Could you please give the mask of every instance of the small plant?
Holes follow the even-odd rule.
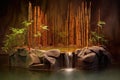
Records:
[[[97,26],[98,24],[99,32],[95,31],[91,31],[91,35],[90,42],[93,42],[91,43],[95,45],[102,44],[106,44],[107,43],[107,39],[106,41],[104,34],[103,33],[103,25],[106,24],[104,21],[98,21]]]
[[[103,34],[99,34],[96,32],[91,32],[91,37],[90,42],[92,42],[92,44],[97,45],[99,42],[99,44],[103,44],[107,43],[107,41],[104,36]]]
[[[26,36],[28,29],[28,27],[31,25],[32,21],[23,21],[22,24],[23,25],[22,28],[15,28],[13,27],[9,29],[11,32],[10,34],[6,35],[5,40],[3,42],[4,46],[3,44],[2,50],[6,52],[6,53],[9,52],[14,51],[15,47],[22,46],[28,43],[26,42],[25,38],[26,40]]]

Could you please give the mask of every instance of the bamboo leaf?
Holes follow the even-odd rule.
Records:
[[[48,26],[39,26],[44,30],[48,30]]]
[[[107,24],[103,21],[98,21],[97,25],[100,27],[102,27],[102,25]]]

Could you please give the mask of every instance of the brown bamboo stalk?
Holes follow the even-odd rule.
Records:
[[[70,39],[69,30],[71,22],[70,21],[70,2],[68,5],[68,11],[69,9],[68,14],[68,33],[67,31],[68,37],[67,42],[67,46],[68,48],[70,43]],[[69,52],[69,47],[68,49]]]
[[[40,6],[38,6],[37,11],[38,16],[37,21],[38,22],[37,25],[37,31],[40,32]],[[37,41],[38,43],[36,44],[40,45],[40,35],[37,39]]]
[[[78,48],[80,44],[79,41],[79,32],[80,34],[79,30],[79,26],[78,19],[78,14],[76,17],[76,44]]]
[[[83,37],[82,43],[82,47],[84,47],[84,2],[82,2],[82,39]]]
[[[46,46],[48,46],[48,38],[47,40],[48,36],[47,31],[45,31],[46,35],[45,39],[46,37]],[[45,24],[47,27],[47,14],[45,12]]]
[[[31,26],[31,47],[33,47],[34,43],[34,35],[33,37],[34,31],[34,6],[32,4],[32,18],[33,22]]]
[[[32,15],[32,6],[31,2],[29,2],[29,6],[28,13],[28,20],[31,21]],[[31,43],[31,24],[28,28],[28,47],[30,47]]]
[[[81,4],[79,7],[79,20],[80,32],[80,47],[82,47],[82,27],[81,29],[82,25],[82,21],[81,23],[82,19],[81,14],[82,10],[81,9]]]
[[[36,33],[36,5],[34,8],[34,24],[33,28],[34,32],[33,30],[33,37]],[[34,48],[36,45],[36,37],[34,37]]]
[[[41,28],[41,35],[42,33],[41,38],[41,45],[44,46],[44,33]],[[41,11],[41,27],[44,23],[44,14],[42,10]]]
[[[76,18],[76,41],[77,47],[80,47],[80,22],[79,24],[80,16],[80,7],[78,7],[78,10]]]
[[[70,45],[73,45],[74,43],[74,38],[73,40],[74,36],[74,15],[73,8],[71,7],[73,7],[71,3],[70,6],[70,25],[69,29],[70,39]]]
[[[52,43],[54,47],[55,45],[55,22],[54,24],[55,20],[55,16],[54,18],[51,14],[52,22],[52,33],[53,33],[52,37],[53,39],[52,38],[53,41]],[[53,12],[51,13],[55,15]]]
[[[53,32],[52,27],[52,23],[50,11],[48,8],[47,19],[48,17],[48,22],[47,22],[49,30],[48,33],[48,42],[49,46],[52,46],[53,44],[53,39],[52,41],[53,34],[52,36]]]
[[[66,18],[65,23],[65,30],[67,36],[68,34],[68,20]],[[66,47],[67,45],[67,37],[66,35],[65,42]],[[67,10],[67,12],[68,12],[68,11]]]
[[[30,27],[30,44],[32,48],[32,38],[33,40],[32,35],[33,30],[32,32],[33,28],[32,30],[33,22],[32,25]],[[33,20],[33,6],[31,4],[31,20]]]
[[[85,0],[84,2],[84,15],[83,13],[84,17],[83,20],[84,18],[84,48],[86,45],[86,19],[85,6]]]
[[[43,46],[47,46],[47,39],[46,41],[47,36],[47,32],[45,30],[42,34],[42,36]],[[42,21],[45,26],[46,22],[46,16],[44,12],[42,12],[43,15],[42,20],[44,21]]]
[[[84,2],[82,2],[82,39],[83,37],[82,43],[83,43],[82,47],[84,47]]]
[[[86,1],[84,1],[84,38],[85,42],[84,46],[86,46],[87,38],[87,33],[86,35],[87,31],[87,20],[86,7]]]
[[[38,7],[40,6],[36,6],[36,34],[38,30],[38,23],[39,25],[38,20]],[[38,38],[37,36],[35,42],[36,40],[36,45],[38,48]]]
[[[44,31],[43,34],[44,46],[47,46],[47,31]],[[44,15],[44,23],[46,26],[47,22],[46,20],[48,19],[46,19],[47,17],[45,13]]]
[[[66,34],[67,32],[66,43],[68,47],[69,44],[69,26],[70,22],[69,24],[70,11],[70,5],[68,4],[67,16],[66,23]]]
[[[81,14],[82,18],[82,47],[84,47],[84,41],[85,43],[84,34],[84,0],[82,3],[82,16]]]
[[[57,36],[58,38],[57,33],[58,35],[57,31],[56,26],[57,28],[56,21],[57,23],[57,18],[55,17],[57,17],[55,12],[53,12],[54,16],[53,15],[54,19],[54,23],[53,21],[54,27],[53,25],[54,29],[54,46],[58,45],[57,44]]]
[[[89,16],[87,7],[87,3],[86,1],[85,8],[86,20],[86,45],[88,48],[88,37],[89,33],[88,22],[88,16]]]
[[[89,9],[88,14],[89,12],[88,21],[88,28],[89,26],[88,38],[91,39],[91,33],[90,35],[91,27],[91,23],[90,25],[91,21],[91,2],[90,2],[89,6],[90,4]],[[91,45],[89,41],[88,39],[88,45]]]
[[[69,11],[70,9],[69,14],[69,32],[68,30],[69,38],[69,46],[71,43],[71,36],[70,31],[72,23],[71,22],[71,3],[69,3],[69,9],[70,7]]]
[[[80,12],[80,7],[78,7],[77,20],[78,30],[79,28],[78,33],[78,47],[80,47],[80,20],[79,22],[80,18],[80,14],[79,16]],[[76,29],[76,31],[77,31],[77,30]]]
[[[81,7],[81,11],[80,15],[81,19],[80,18],[81,28],[81,47],[83,47],[83,18],[82,13],[83,15],[82,11],[83,13],[83,7],[82,9],[83,3],[82,1]]]
[[[99,7],[98,14],[98,21],[100,21],[100,9]],[[100,27],[98,25],[97,29],[98,27],[98,36],[100,33]],[[96,45],[99,45],[100,41],[98,39],[98,44]]]
[[[84,48],[86,45],[86,20],[85,7],[85,1],[82,2],[84,2],[83,11],[84,9],[83,13],[84,19],[83,17],[84,22],[83,20],[84,28],[83,27],[84,31],[83,29],[84,32]]]
[[[57,32],[60,33],[61,33],[61,30],[60,25],[61,25],[60,21],[60,17],[59,16],[60,12],[58,12],[59,9],[57,9],[57,14],[56,13],[57,18],[56,27]],[[62,42],[62,40],[60,37],[61,36],[56,36],[56,44],[58,44]],[[60,38],[61,40],[59,41]]]

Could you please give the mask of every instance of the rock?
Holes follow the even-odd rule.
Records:
[[[86,47],[80,50],[81,49],[76,50],[75,53],[77,53],[78,58],[77,61],[78,62],[77,65],[78,68],[87,69],[91,70],[95,70],[102,69],[108,66],[111,62],[111,57],[109,52],[104,48],[100,46],[94,46],[90,47]]]

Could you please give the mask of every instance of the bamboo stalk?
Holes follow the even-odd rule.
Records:
[[[86,19],[86,45],[88,48],[88,40],[89,30],[88,26],[89,28],[88,23],[88,15],[89,17],[87,6],[87,1],[86,3],[85,9]]]
[[[53,20],[54,27],[53,25],[54,29],[54,46],[56,46],[56,42],[57,40],[56,41],[57,37],[56,34],[57,36],[56,32],[57,34],[56,24],[57,20],[56,16],[57,17],[55,13],[56,12],[53,12],[54,16],[53,15],[54,19],[54,22]]]
[[[88,25],[89,29],[88,32],[89,30],[88,35],[88,39],[92,39],[91,38],[91,33],[90,35],[91,28],[91,24],[90,26],[91,20],[91,1],[90,3],[89,9],[88,14],[89,12],[88,21]],[[88,41],[88,45],[92,45],[89,43],[89,40]]]
[[[38,28],[38,7],[40,6],[36,6],[36,27],[35,25],[36,29],[37,30],[35,30],[37,34]],[[35,43],[36,41],[36,46],[38,46],[38,37],[36,37]]]
[[[100,9],[99,7],[98,14],[98,21],[100,21]],[[98,27],[98,36],[100,33],[100,27],[98,25],[97,29]],[[98,38],[98,44],[97,44],[98,46],[100,42]]]
[[[34,31],[34,6],[32,4],[32,18],[33,22],[31,26],[31,47],[33,47],[34,43],[34,35],[33,37]]]
[[[53,36],[52,37],[53,37],[53,42],[52,42],[54,47],[55,46],[55,23],[54,22],[55,22],[55,17],[54,17],[55,15],[54,12],[52,11],[52,8],[49,10],[52,11],[51,13],[53,14],[53,15],[51,15],[51,18],[52,18],[52,30],[53,30]],[[53,5],[52,5],[53,6]],[[54,16],[53,15],[54,15]]]
[[[70,22],[69,24],[70,20],[69,17],[70,19],[70,4],[68,4],[67,17],[66,23],[67,27],[66,25],[67,38],[66,40],[67,44],[66,42],[67,46],[68,48],[69,42],[69,26]]]
[[[38,16],[37,21],[38,22],[37,25],[38,23],[37,27],[37,31],[40,32],[40,21],[41,23],[40,18],[40,6],[38,6],[37,12]],[[36,44],[40,45],[40,35],[37,39],[37,41],[38,43]]]
[[[33,37],[35,33],[36,35],[36,5],[34,8],[34,20],[33,33]],[[34,44],[33,42],[35,48],[36,44],[36,38],[34,36]]]
[[[84,9],[83,14],[84,18],[83,19],[84,29],[83,27],[84,35],[84,46],[83,47],[87,46],[86,45],[86,22],[85,24],[86,20],[85,7],[85,1],[82,2],[84,2],[83,11]]]
[[[84,47],[84,2],[82,2],[82,13],[81,11],[82,15],[81,13],[82,21],[82,23],[81,21],[82,25],[82,47]]]
[[[32,47],[30,46],[31,44],[31,24],[28,28],[28,40],[27,38],[28,43],[28,47]],[[31,21],[32,15],[32,6],[31,2],[29,2],[28,15],[28,20]]]
[[[42,9],[41,11],[41,25],[45,24],[44,23],[44,15]],[[44,46],[44,35],[41,35],[41,45]],[[41,34],[43,34],[42,29],[41,30]]]
[[[77,19],[77,23],[79,31],[78,29],[78,32],[76,28],[76,30],[78,33],[78,47],[80,47],[80,20],[79,22],[80,18],[80,14],[79,16],[80,12],[80,7],[78,7]]]
[[[43,45],[46,46],[47,46],[47,31],[44,31],[42,35],[43,37]],[[47,15],[46,17],[46,14],[42,13],[44,14],[44,22],[42,23],[47,24],[46,19]]]
[[[83,15],[82,13],[83,19],[83,47],[85,47],[85,21],[84,8],[84,0],[83,3]]]
[[[49,34],[48,38],[49,46],[53,46],[53,35],[54,37],[53,32],[53,30],[52,27],[53,29],[52,24],[53,19],[52,21],[51,18],[50,10],[48,10],[47,17],[49,22],[47,22],[49,27],[48,36]]]
[[[73,45],[74,43],[74,14],[73,10],[72,6],[73,7],[71,2],[70,7],[70,26],[69,30],[70,38],[70,45]]]
[[[76,41],[77,47],[80,47],[81,43],[80,45],[80,32],[81,34],[80,29],[80,20],[79,22],[80,18],[80,7],[78,7],[78,10],[76,18]]]
[[[80,8],[79,11],[79,19],[80,17],[79,21],[80,31],[80,47],[82,47],[82,21],[81,23],[82,19],[81,12],[82,12],[81,5],[78,7]]]
[[[83,26],[84,28],[83,21],[83,3],[82,1],[81,10],[81,31],[82,43],[82,47],[84,46],[83,43],[84,45],[83,40],[84,42],[83,31]]]

